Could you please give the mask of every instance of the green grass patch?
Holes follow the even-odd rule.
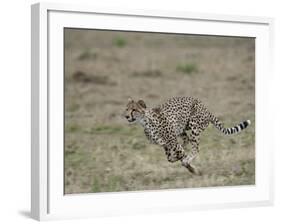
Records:
[[[99,179],[98,178],[94,178],[91,189],[91,192],[101,192],[101,187],[99,181]]]
[[[127,42],[124,38],[120,37],[116,37],[113,41],[114,46],[121,48],[126,46],[127,44]]]
[[[78,125],[74,124],[69,124],[71,125],[66,125],[65,130],[65,131],[70,133],[74,133],[80,130],[80,127]]]
[[[197,64],[193,63],[187,63],[183,64],[179,64],[176,68],[176,71],[186,74],[192,74],[198,72],[198,68]]]

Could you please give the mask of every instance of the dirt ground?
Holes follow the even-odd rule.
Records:
[[[255,185],[255,39],[249,38],[180,35],[69,29],[65,29],[65,193],[80,193],[149,190],[198,187],[245,185]],[[225,136],[211,125],[206,130],[201,136],[200,151],[199,155],[193,163],[202,172],[201,176],[193,175],[178,163],[169,163],[162,148],[156,145],[151,145],[145,137],[142,127],[137,125],[130,125],[120,116],[126,106],[128,97],[136,99],[143,99],[149,107],[157,105],[174,96],[192,96],[200,99],[209,109],[213,113],[223,121],[226,127],[230,127],[244,120],[251,119],[252,125],[240,134]]]

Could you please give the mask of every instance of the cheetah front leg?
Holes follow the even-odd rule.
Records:
[[[195,168],[195,167],[191,165],[191,161],[192,163],[193,159],[195,159],[199,152],[199,140],[200,142],[199,136],[200,132],[195,129],[192,129],[190,136],[189,135],[188,139],[191,144],[191,151],[181,159],[182,165],[188,169],[191,172],[195,174],[201,175],[201,172]]]
[[[169,162],[175,162],[179,160],[180,160],[186,156],[186,154],[182,146],[177,142],[176,138],[164,145],[165,153]]]
[[[182,165],[186,167],[191,173],[195,174],[199,174],[201,173],[197,171],[197,169],[184,161],[183,160],[188,157],[188,156],[182,146],[179,144],[178,143],[176,139],[175,139],[164,145],[165,152],[167,157],[167,160],[170,162],[175,162],[180,160],[182,163]]]

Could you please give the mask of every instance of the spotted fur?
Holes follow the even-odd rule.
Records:
[[[130,98],[123,116],[127,119],[129,123],[138,123],[142,125],[144,129],[144,133],[151,143],[160,145],[164,148],[168,161],[171,162],[181,161],[182,165],[187,168],[190,172],[199,174],[200,172],[191,165],[192,160],[197,156],[199,149],[200,134],[208,127],[209,123],[211,123],[220,131],[224,134],[227,135],[238,133],[250,125],[250,120],[244,121],[233,127],[229,128],[225,128],[218,118],[213,115],[201,102],[200,100],[190,97],[173,97],[166,102],[156,107],[151,108],[147,108],[145,103],[143,100],[135,101]],[[185,152],[184,147],[190,143],[191,145],[191,149],[189,153]],[[184,144],[179,144],[177,139],[178,137],[182,138]],[[186,131],[190,131],[189,135]]]

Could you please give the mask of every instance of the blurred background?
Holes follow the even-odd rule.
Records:
[[[65,193],[78,193],[151,190],[196,187],[247,185],[255,184],[255,38],[247,38],[149,33],[70,29],[64,30],[65,55]],[[200,99],[208,107],[210,111],[221,119],[226,126],[232,126],[243,120],[250,119],[253,124],[239,135],[225,136],[211,125],[202,133],[199,156],[195,159],[194,164],[202,172],[202,176],[194,176],[178,163],[168,163],[163,149],[159,146],[150,144],[144,135],[142,127],[137,125],[129,125],[121,116],[129,97],[136,99],[142,98],[149,107],[155,106],[174,96],[192,96]]]

